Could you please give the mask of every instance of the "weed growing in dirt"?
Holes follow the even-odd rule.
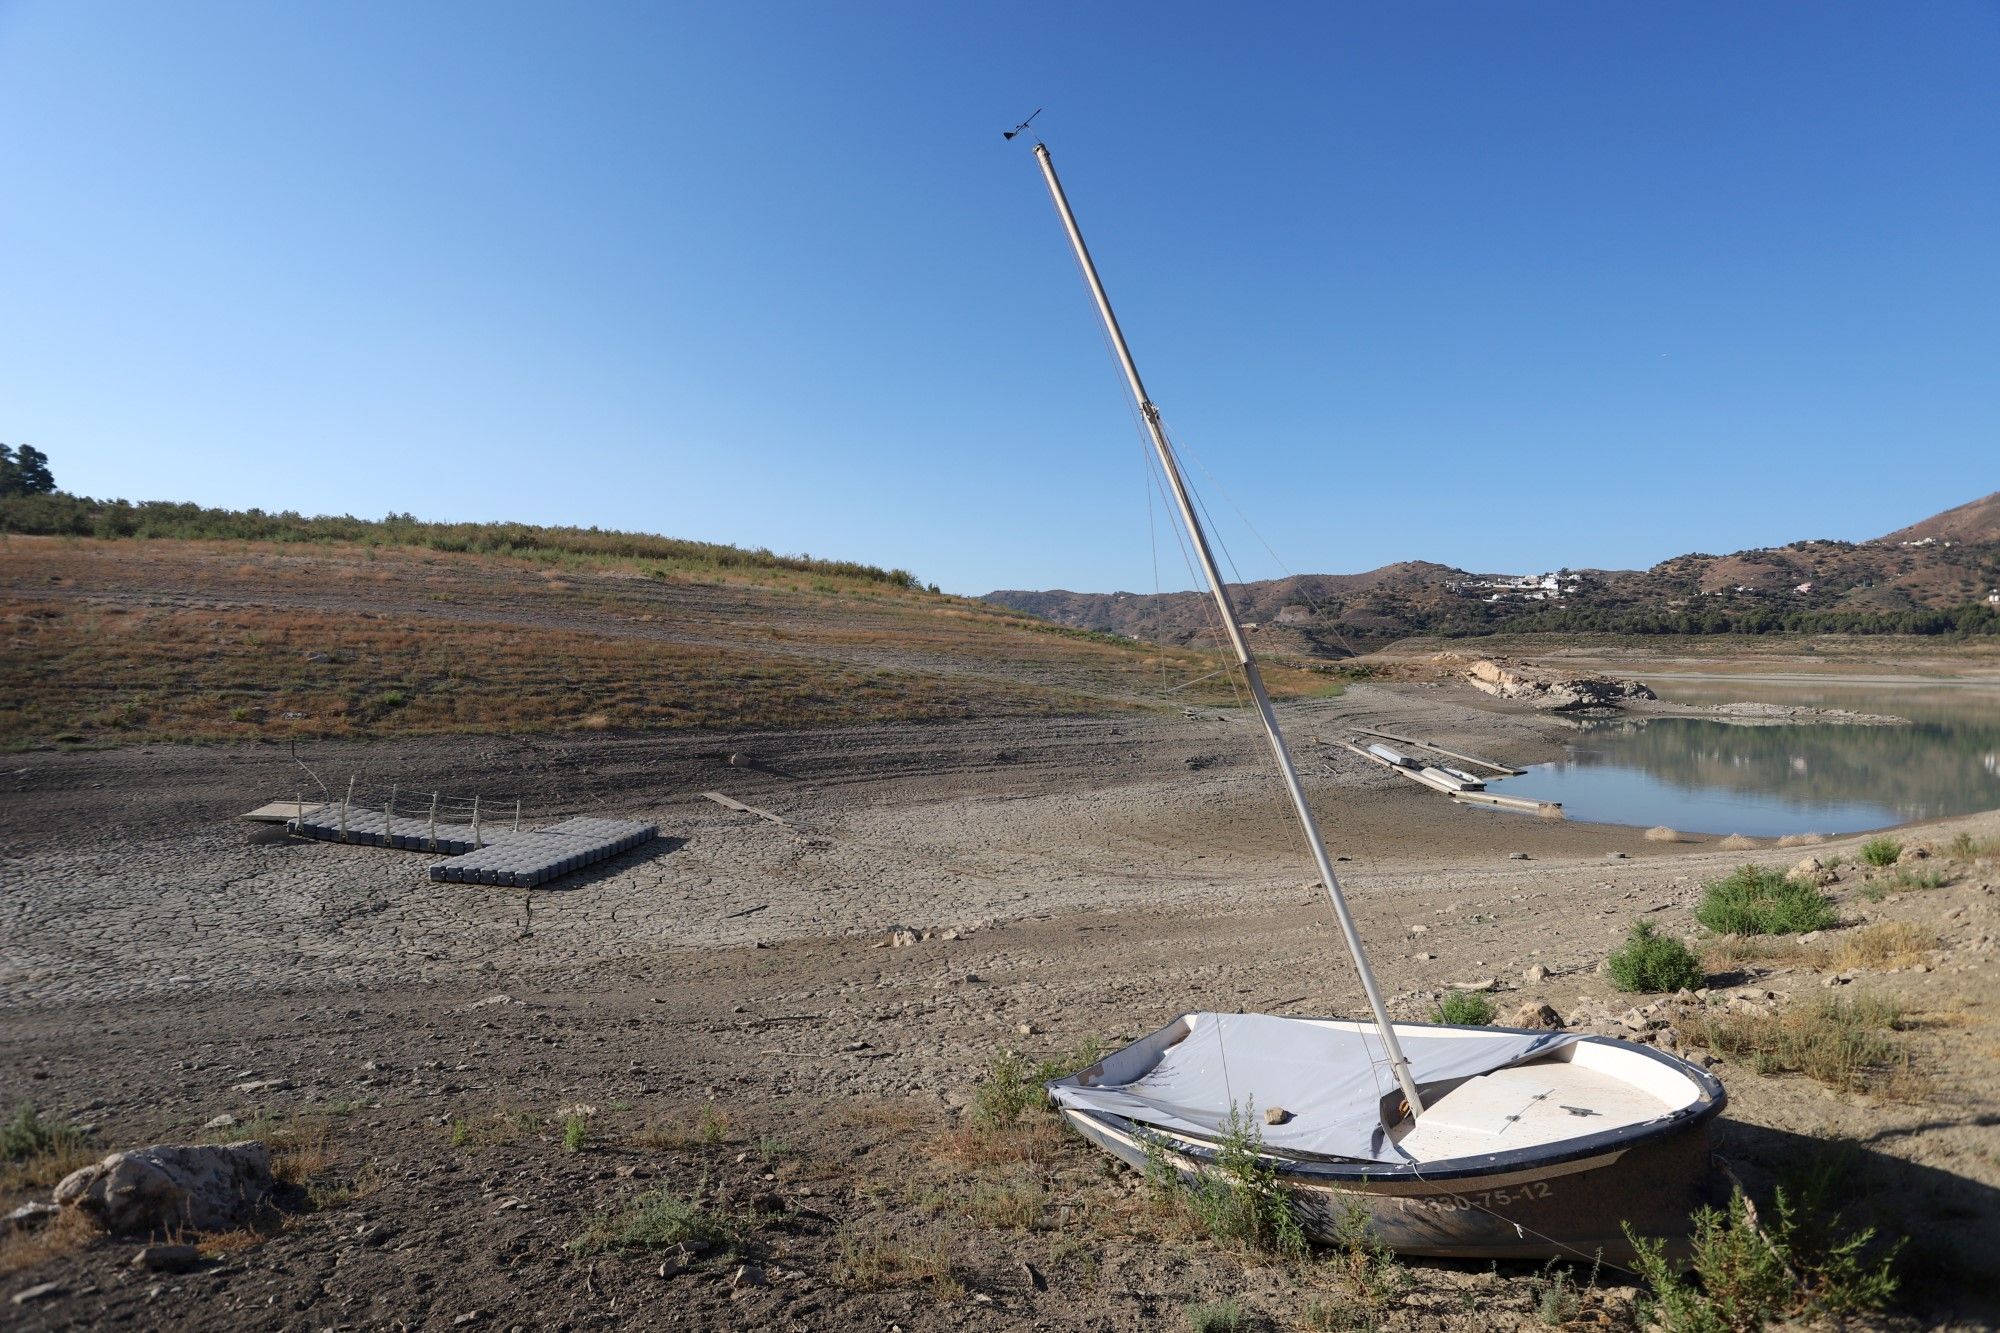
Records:
[[[729,1119],[712,1103],[704,1107],[696,1125],[695,1138],[703,1146],[719,1146],[726,1141],[729,1128]]]
[[[1886,837],[1877,837],[1866,842],[1860,850],[1861,857],[1871,866],[1881,868],[1894,864],[1902,851],[1902,844],[1894,839]]]
[[[952,1298],[964,1292],[951,1260],[949,1243],[943,1233],[931,1231],[908,1239],[886,1233],[845,1229],[840,1233],[838,1279],[851,1290],[872,1291],[923,1285],[941,1297]]]
[[[994,1058],[989,1064],[986,1077],[977,1088],[972,1107],[973,1120],[983,1128],[996,1129],[1012,1127],[1026,1111],[1040,1102],[1044,1095],[1041,1085],[1033,1079],[1031,1067],[1020,1053],[1009,1050]]]
[[[1607,957],[1606,968],[1610,983],[1620,991],[1664,992],[1695,988],[1705,984],[1706,977],[1700,962],[1681,941],[1658,933],[1651,922],[1639,921],[1630,928],[1625,945]]]
[[[324,1210],[340,1207],[373,1194],[381,1188],[385,1178],[379,1166],[368,1162],[352,1173],[324,1172],[306,1182],[307,1199],[314,1210]]]
[[[87,1145],[85,1137],[72,1126],[44,1119],[31,1104],[20,1104],[9,1119],[0,1123],[0,1195],[53,1185],[64,1176],[94,1160],[95,1154]]]
[[[1411,1273],[1397,1259],[1394,1253],[1373,1231],[1366,1207],[1358,1202],[1348,1205],[1337,1221],[1333,1238],[1335,1259],[1345,1283],[1354,1299],[1370,1309],[1378,1308],[1400,1297],[1411,1285]]]
[[[1909,890],[1928,890],[1947,886],[1952,880],[1951,875],[1940,868],[1931,866],[1898,866],[1888,880],[1889,888],[1900,891]]]
[[[564,1118],[562,1125],[562,1145],[565,1151],[574,1153],[583,1151],[590,1143],[590,1131],[588,1117],[573,1114]]]
[[[1273,1167],[1263,1156],[1261,1134],[1255,1124],[1254,1105],[1234,1106],[1212,1160],[1190,1177],[1179,1171],[1165,1142],[1157,1135],[1146,1139],[1147,1159],[1144,1177],[1157,1205],[1183,1214],[1212,1239],[1296,1260],[1308,1253],[1308,1241]]]
[[[789,1141],[781,1137],[769,1134],[762,1134],[757,1140],[755,1146],[759,1159],[768,1166],[791,1154],[793,1150]]]
[[[1436,1010],[1436,1021],[1445,1024],[1464,1026],[1490,1025],[1494,1016],[1494,1007],[1486,995],[1453,990],[1445,995]]]
[[[1192,1333],[1243,1333],[1252,1326],[1240,1302],[1233,1298],[1226,1298],[1221,1300],[1190,1305],[1186,1311],[1187,1323]]]
[[[1813,885],[1772,870],[1746,864],[1728,877],[1705,886],[1703,899],[1694,913],[1699,924],[1719,934],[1782,934],[1807,932],[1831,927],[1839,920],[1830,900]]]
[[[1091,1038],[1032,1067],[1021,1053],[1009,1049],[990,1061],[986,1076],[975,1093],[971,1114],[976,1124],[988,1130],[1013,1127],[1025,1112],[1046,1102],[1045,1084],[1095,1063],[1103,1056],[1103,1043],[1095,1038]]]
[[[598,1214],[581,1234],[567,1244],[572,1253],[593,1254],[619,1249],[663,1249],[686,1243],[728,1250],[737,1248],[741,1242],[740,1230],[733,1218],[707,1208],[692,1199],[664,1190],[642,1194],[619,1212]]]
[[[28,1157],[57,1151],[81,1137],[73,1128],[43,1119],[34,1106],[25,1103],[18,1106],[10,1119],[0,1124],[0,1156],[9,1161],[17,1161]]]
[[[1802,1225],[1799,1211],[1782,1188],[1778,1189],[1771,1225],[1760,1230],[1748,1200],[1737,1189],[1725,1209],[1704,1208],[1695,1214],[1689,1282],[1665,1256],[1663,1244],[1625,1231],[1637,1254],[1636,1267],[1653,1292],[1641,1313],[1641,1324],[1670,1333],[1755,1333],[1772,1321],[1824,1315],[1839,1316],[1883,1309],[1898,1289],[1894,1266],[1902,1241],[1878,1256],[1868,1255],[1876,1234],[1872,1227],[1844,1237],[1837,1236],[1837,1224],[1812,1229]]]
[[[1925,1083],[1915,1072],[1907,1047],[1894,1035],[1903,1025],[1903,1013],[1893,1001],[1865,995],[1849,999],[1827,996],[1809,1005],[1793,1006],[1771,1013],[1739,1013],[1710,1017],[1689,1027],[1688,1039],[1729,1057],[1747,1059],[1758,1074],[1800,1073],[1842,1092],[1869,1092],[1905,1098],[1921,1097]]]
[[[450,1122],[448,1136],[450,1145],[455,1148],[486,1147],[511,1143],[540,1132],[543,1126],[542,1117],[532,1112],[502,1108],[485,1116],[454,1119]]]
[[[1551,1259],[1539,1276],[1530,1281],[1536,1293],[1536,1313],[1541,1322],[1550,1329],[1566,1329],[1585,1314],[1585,1294],[1595,1290],[1599,1271],[1597,1262],[1593,1262],[1588,1279],[1580,1286],[1568,1266]]]

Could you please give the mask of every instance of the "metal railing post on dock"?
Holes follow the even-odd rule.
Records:
[[[340,835],[343,842],[349,841],[348,820],[355,782],[355,777],[351,775],[346,794],[343,799],[340,817]]]
[[[434,853],[437,851],[437,835],[436,822],[438,803],[438,793],[434,791],[429,812],[429,837],[430,851]]]
[[[521,805],[521,800],[517,797],[515,805],[513,824],[513,831],[518,833],[520,829]]]
[[[472,839],[476,850],[483,845],[480,840],[479,797],[475,796],[473,801],[472,816]]]
[[[397,784],[393,784],[384,809],[384,846],[394,848],[395,844],[393,828],[395,798],[398,790]]]

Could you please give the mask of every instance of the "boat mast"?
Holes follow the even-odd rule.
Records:
[[[1149,397],[1045,145],[1037,142],[1034,150],[1052,198],[1078,260],[1180,512],[1266,732],[1270,748],[1354,962],[1392,1068],[1414,1116],[1422,1111],[1422,1102],[1381,995],[1263,683],[1257,663],[1247,643],[1156,408]]]

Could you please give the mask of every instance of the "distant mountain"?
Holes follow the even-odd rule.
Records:
[[[1878,539],[1883,545],[1930,540],[1977,544],[2000,543],[2000,490],[1984,497],[1950,509]]]
[[[1402,562],[1359,574],[1302,576],[1231,585],[1240,613],[1271,649],[1319,656],[1343,656],[1411,635],[1471,636],[1497,632],[1762,633],[1779,631],[1889,633],[2000,633],[2000,552],[2000,492],[1865,544],[1815,539],[1725,555],[1687,554],[1642,571],[1571,569],[1522,574],[1477,573],[1429,562]],[[1174,644],[1213,640],[1216,628],[1208,597],[1192,592],[1158,594],[1001,590],[984,599],[1070,626]]]

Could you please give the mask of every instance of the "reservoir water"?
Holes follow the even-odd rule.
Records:
[[[1747,726],[1685,718],[1583,720],[1565,758],[1491,787],[1507,794],[1561,802],[1571,819],[1648,827],[1661,825],[1686,832],[1772,837],[1801,833],[1848,833],[2000,807],[2000,681],[1823,680],[1807,678],[1640,675],[1667,701],[1706,704],[1745,701],[1844,709],[1910,718],[1910,726],[1783,725]]]

